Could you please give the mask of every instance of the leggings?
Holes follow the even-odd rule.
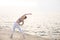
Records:
[[[11,33],[11,38],[12,38],[16,28],[19,29],[19,33],[20,31],[23,35],[23,38],[25,38],[24,35],[23,30],[21,29],[19,24],[18,23],[14,23],[13,26],[12,35]]]

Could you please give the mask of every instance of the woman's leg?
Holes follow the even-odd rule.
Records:
[[[23,33],[22,34],[24,39],[25,39],[24,33],[22,29],[19,27],[18,26],[19,32]]]
[[[13,25],[12,33],[10,38],[13,38],[13,35],[15,31],[16,25]]]

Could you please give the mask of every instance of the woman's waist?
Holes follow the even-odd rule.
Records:
[[[13,23],[16,25],[20,25],[20,23],[16,22]]]

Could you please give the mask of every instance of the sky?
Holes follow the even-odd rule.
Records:
[[[37,24],[37,20],[39,24],[41,21],[46,22],[47,20],[51,20],[49,21],[54,20],[52,21],[56,20],[60,20],[59,17],[60,19],[60,0],[0,0],[0,20],[1,18],[0,22],[8,22],[9,20],[9,22],[13,21],[11,22],[15,21],[24,14],[27,13],[32,13],[32,15],[30,17],[29,15],[27,21],[31,22],[30,21],[32,22],[30,23],[34,22],[35,23],[36,22]]]

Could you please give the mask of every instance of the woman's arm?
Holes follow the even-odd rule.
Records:
[[[28,13],[21,16],[21,18],[23,18],[27,15],[33,15],[30,13]]]
[[[23,14],[26,15],[33,15],[30,13],[26,13],[28,14]]]
[[[23,20],[21,24],[20,22],[20,26],[21,26],[25,23],[24,22]]]

